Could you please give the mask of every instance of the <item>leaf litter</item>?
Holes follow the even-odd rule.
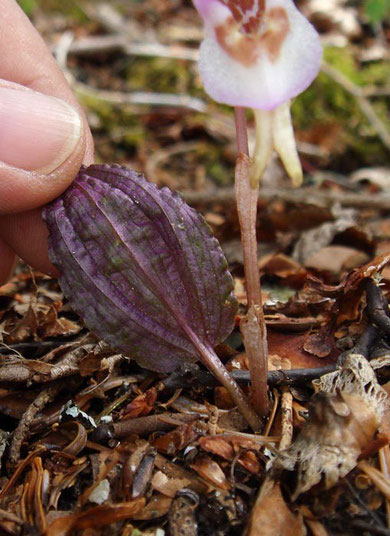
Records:
[[[67,304],[57,306],[57,321],[64,326],[67,320],[78,328],[53,334],[37,325],[35,313],[61,296],[56,282],[43,275],[20,270],[13,280],[2,315],[16,324],[22,320],[30,327],[16,343],[4,335],[0,372],[2,383],[0,409],[4,416],[3,488],[0,496],[1,508],[9,514],[1,519],[2,529],[14,534],[32,527],[42,534],[79,534],[92,529],[96,534],[117,533],[160,526],[176,535],[183,516],[190,534],[255,534],[260,522],[270,534],[305,534],[309,530],[332,530],[342,523],[342,486],[357,493],[356,511],[350,508],[351,527],[355,520],[373,524],[370,514],[361,511],[361,502],[375,506],[376,524],[383,518],[388,482],[381,458],[387,459],[388,437],[386,433],[387,387],[386,367],[390,365],[390,350],[386,344],[387,314],[385,278],[377,285],[390,256],[383,254],[345,276],[340,285],[328,285],[310,275],[304,286],[287,303],[271,302],[265,309],[270,331],[270,379],[275,372],[283,373],[273,388],[274,407],[267,428],[259,435],[249,433],[246,423],[237,418],[228,394],[207,372],[192,364],[169,374],[155,373],[116,353],[84,328]],[[337,351],[332,358],[319,358],[302,350],[306,339],[325,325]],[[244,386],[248,384],[247,358],[238,345],[236,350],[219,349],[233,375]],[[288,323],[309,315],[319,323],[302,324],[302,336],[288,329]],[[324,512],[322,503],[332,492],[332,509]],[[305,380],[305,372],[322,370],[314,381]],[[31,295],[31,304],[20,310],[20,297]],[[369,477],[362,490],[355,482],[365,474]],[[284,316],[284,323],[272,324],[277,314]],[[287,377],[296,370],[297,381]],[[40,315],[40,322],[45,325],[46,315]],[[280,336],[284,337],[286,349],[280,344]],[[12,366],[14,372],[5,379]]]
[[[260,434],[252,434],[224,388],[203,368],[189,362],[168,375],[149,371],[103,343],[88,331],[70,307],[55,281],[24,268],[0,290],[0,394],[2,467],[0,501],[0,531],[5,534],[34,534],[214,535],[262,534],[386,534],[390,509],[389,415],[386,399],[389,361],[388,328],[389,255],[389,238],[385,211],[361,207],[351,215],[319,197],[292,202],[282,187],[279,198],[269,197],[259,201],[260,258],[272,365],[268,377],[273,406],[268,424]],[[100,160],[113,160],[111,139],[120,139],[114,159],[124,164],[130,159],[140,171],[158,148],[162,157],[152,169],[155,182],[187,188],[187,195],[199,194],[193,205],[202,210],[222,244],[238,237],[238,222],[227,193],[211,195],[209,186],[230,184],[226,176],[234,159],[227,121],[216,124],[169,108],[164,112],[141,112],[139,123],[149,136],[139,142],[114,130],[121,127],[112,113],[113,125],[106,128],[104,114],[98,110],[96,136]],[[318,131],[301,132],[302,138],[325,148],[328,156],[303,156],[307,169],[314,169],[312,190],[318,194],[338,191],[347,210],[352,184],[334,172],[320,179],[321,166],[339,166],[348,173],[356,157],[363,166],[372,158],[366,153],[351,152],[349,139],[329,151],[327,135],[338,129],[337,122]],[[307,2],[307,10],[326,27],[325,38],[338,43],[352,32],[355,43],[375,54],[375,40],[354,10],[354,30],[343,31],[340,20],[333,19],[334,10]],[[235,378],[247,391],[248,379],[247,362],[237,326],[247,311],[242,301],[227,347],[215,350]],[[122,83],[96,61],[72,57],[71,61],[92,84],[116,87]],[[350,177],[359,184],[363,197],[385,187],[388,171],[383,167],[380,177],[366,168]],[[165,2],[146,1],[163,19],[161,39],[168,39],[163,20],[169,15],[169,31],[182,29],[182,10]],[[231,263],[236,289],[243,285],[242,263],[236,254]],[[130,7],[136,25],[149,24],[143,5]],[[197,149],[181,147],[180,159],[168,156],[183,139],[196,139]],[[210,147],[210,138],[228,140],[220,156]],[[120,69],[123,58],[113,55],[114,68]],[[192,14],[183,17],[189,31]],[[221,159],[221,170],[209,164]],[[291,297],[278,301],[286,289]],[[336,9],[346,9],[340,1]]]

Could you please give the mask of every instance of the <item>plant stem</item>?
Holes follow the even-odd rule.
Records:
[[[256,432],[260,431],[262,427],[262,423],[259,417],[251,406],[244,393],[236,382],[229,373],[212,348],[210,348],[201,342],[199,338],[190,330],[186,330],[191,339],[200,356],[201,361],[228,391],[241,413],[245,418],[252,429]]]
[[[266,334],[264,334],[265,324],[262,307],[258,305],[251,305],[248,310],[247,314],[241,319],[240,328],[249,364],[251,383],[251,402],[258,413],[262,416],[267,415],[269,408],[269,403],[267,393],[267,344]]]
[[[249,311],[252,307],[255,314],[250,317],[251,330],[254,334],[254,323],[257,323],[258,327],[255,338],[257,342],[256,345],[251,343],[251,337],[246,337],[249,347],[247,353],[251,378],[251,384],[252,402],[257,412],[261,415],[266,415],[268,411],[268,401],[266,385],[268,366],[268,353],[266,327],[263,311],[259,270],[258,265],[256,227],[258,194],[259,186],[252,187],[250,183],[250,162],[247,136],[245,110],[235,107],[235,118],[237,137],[237,145],[238,155],[235,170],[235,191],[238,216],[240,225],[248,306]]]

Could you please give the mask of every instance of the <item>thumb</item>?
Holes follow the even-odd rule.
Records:
[[[85,152],[87,127],[76,109],[66,102],[58,98],[42,94],[13,83],[0,81],[0,213],[4,214],[24,211],[43,205],[61,193],[74,178],[83,160]]]

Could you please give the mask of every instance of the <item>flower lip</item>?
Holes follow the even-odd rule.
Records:
[[[263,19],[266,1],[264,0],[222,0],[223,3],[228,6],[234,19],[240,26],[240,32],[247,34],[255,34],[259,32]]]
[[[214,100],[234,106],[241,106],[269,110],[294,97],[306,89],[318,73],[321,63],[322,50],[317,32],[296,8],[291,0],[267,0],[265,10],[262,14],[262,23],[257,32],[248,34],[242,32],[239,24],[227,5],[219,0],[193,0],[205,23],[205,38],[200,49],[199,70],[206,90]],[[255,0],[225,0],[229,4],[239,5],[243,8],[253,2],[260,9]]]

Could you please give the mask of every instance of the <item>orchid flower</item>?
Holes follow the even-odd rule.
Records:
[[[295,186],[301,184],[303,174],[296,147],[290,113],[290,100],[308,87],[319,71],[322,53],[318,34],[308,21],[299,13],[292,0],[192,0],[203,20],[205,27],[205,37],[200,47],[199,68],[205,89],[215,101],[235,106],[238,156],[235,169],[235,186],[238,218],[240,223],[248,306],[248,313],[241,321],[240,326],[248,358],[251,380],[251,398],[253,406],[260,415],[266,415],[268,411],[267,383],[268,351],[266,326],[262,306],[260,277],[257,259],[256,219],[259,185],[259,181],[275,148]],[[248,148],[244,107],[253,108],[256,124],[256,142],[254,155],[251,163]]]
[[[318,34],[314,28],[297,9],[292,0],[193,0],[195,6],[204,21],[205,37],[200,47],[199,69],[205,89],[214,100],[234,106],[247,107],[254,109],[256,125],[256,144],[251,173],[252,187],[258,182],[269,161],[274,148],[277,152],[294,184],[299,185],[302,180],[302,171],[296,147],[290,115],[290,100],[306,89],[316,76],[320,68],[322,52]]]

